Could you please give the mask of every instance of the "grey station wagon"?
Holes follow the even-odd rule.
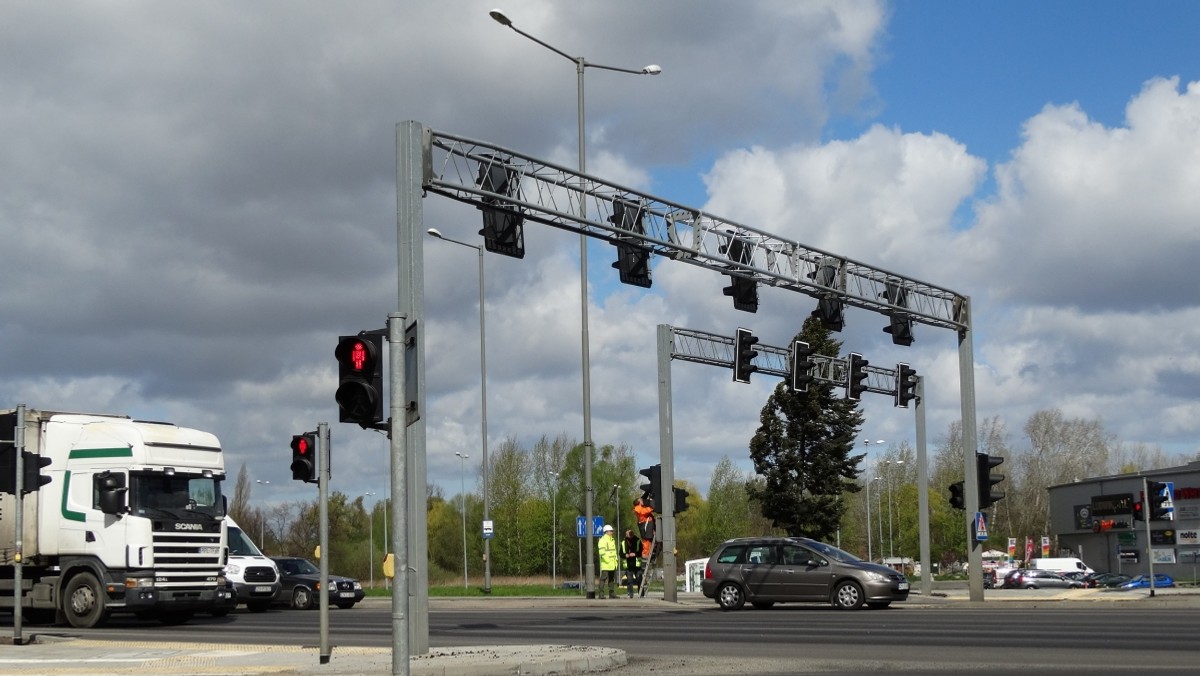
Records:
[[[910,586],[905,576],[888,567],[867,562],[833,546],[806,538],[759,537],[730,540],[719,546],[706,565],[702,588],[704,596],[715,599],[723,610],[738,610],[748,601],[756,608],[766,609],[783,602],[827,602],[840,609],[859,609],[864,603],[872,608],[885,608],[893,602],[907,600]]]

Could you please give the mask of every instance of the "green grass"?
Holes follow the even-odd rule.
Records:
[[[497,597],[582,597],[586,593],[580,589],[571,589],[553,588],[548,580],[543,584],[493,582],[490,593],[485,593],[479,584],[472,584],[464,588],[461,582],[457,584],[431,584],[429,588],[429,597],[434,598],[482,598],[490,596]],[[392,590],[381,588],[365,589],[367,597],[377,597],[390,598]],[[661,593],[662,589],[661,584],[652,584],[648,591]]]

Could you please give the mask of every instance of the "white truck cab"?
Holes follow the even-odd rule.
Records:
[[[251,612],[263,612],[269,609],[281,589],[281,581],[277,566],[271,559],[265,556],[231,517],[225,516],[229,551],[224,573],[229,582],[233,584],[236,592],[237,602],[245,604]]]

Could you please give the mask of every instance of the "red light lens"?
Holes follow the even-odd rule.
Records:
[[[303,455],[307,454],[309,450],[309,446],[307,438],[302,437],[297,440],[296,448],[297,452]]]

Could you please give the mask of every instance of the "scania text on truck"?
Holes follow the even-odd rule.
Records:
[[[14,597],[14,573],[19,559],[22,580],[21,603],[26,617],[35,623],[58,622],[81,628],[101,626],[114,611],[171,624],[186,622],[196,611],[211,612],[236,606],[234,591],[222,574],[226,556],[225,501],[220,490],[225,473],[221,446],[214,434],[165,423],[132,420],[128,417],[25,410],[25,449],[51,461],[42,471],[51,481],[23,497],[23,525],[19,552],[15,521],[16,495],[0,494],[0,604],[12,608]],[[0,440],[14,440],[16,410],[0,411]]]

